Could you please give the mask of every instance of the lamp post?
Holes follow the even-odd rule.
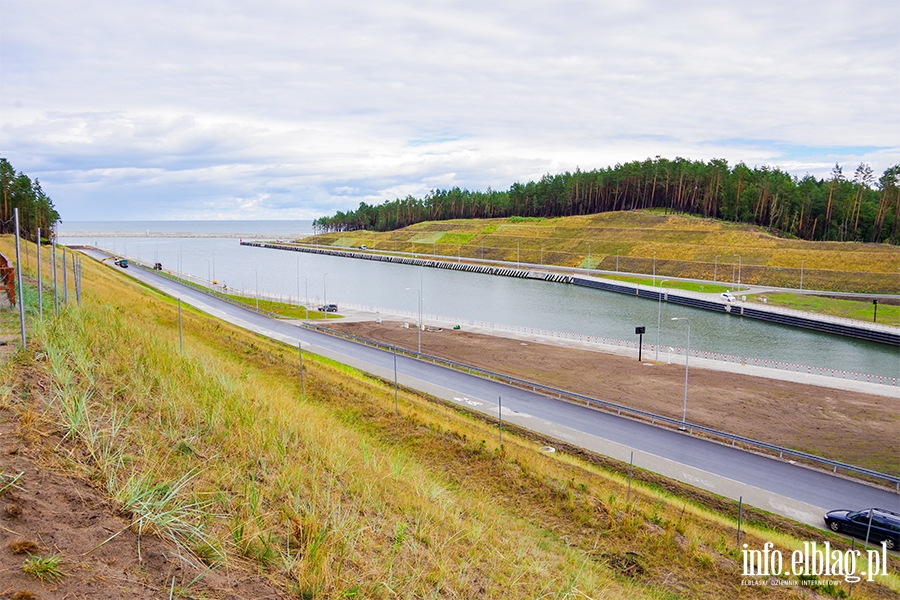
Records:
[[[621,250],[622,249],[617,249],[616,256],[616,272],[620,271],[619,270],[619,254]]]
[[[591,270],[591,245],[592,244],[588,243],[588,252],[587,269]]]
[[[306,276],[300,276],[300,260],[298,256],[297,265],[297,282],[298,302],[298,306],[300,302],[300,278],[302,277],[304,280],[306,293],[304,297],[305,318],[308,320],[308,280]]]
[[[543,256],[544,246],[541,246],[540,261],[541,266],[543,266]]]
[[[656,251],[654,248],[653,253],[653,283],[654,287],[656,285],[655,281],[656,271]]]
[[[804,264],[807,260],[802,260],[801,263],[800,284],[800,291],[804,290],[803,289],[803,280],[804,268]]]
[[[720,255],[716,255],[715,257],[714,268],[714,282],[718,281],[717,280],[717,265],[718,259]]]
[[[327,272],[323,274],[323,305],[327,305],[327,282],[326,277],[331,273]]]
[[[657,335],[655,355],[655,362],[659,361],[660,330],[661,326],[661,306],[662,290],[663,284],[670,280],[664,280],[660,282],[658,297],[658,312]]]
[[[259,296],[258,275],[258,271],[254,268],[256,287],[256,308],[258,311],[259,307]]]
[[[421,347],[422,309],[421,290],[417,288],[406,288],[407,291],[412,290],[417,292],[419,315],[417,323],[418,354],[421,354]]]
[[[733,255],[737,257],[739,261],[738,266],[738,274],[737,291],[740,291],[741,285],[741,266],[742,266],[741,262],[742,260],[740,255],[738,254]]]
[[[686,321],[688,326],[687,343],[687,347],[685,357],[685,382],[684,387],[683,410],[682,423],[681,430],[685,430],[686,426],[686,411],[688,388],[689,359],[690,347],[690,320],[686,318],[673,317],[672,320],[677,321],[681,320]]]

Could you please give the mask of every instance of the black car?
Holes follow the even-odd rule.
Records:
[[[337,312],[339,307],[335,304],[326,304],[318,307],[318,310],[322,312]]]
[[[826,524],[832,531],[841,532],[864,539],[868,536],[869,542],[879,545],[883,540],[888,550],[896,550],[900,545],[900,514],[886,509],[873,508],[859,511],[853,511],[842,509],[828,512],[824,518]]]

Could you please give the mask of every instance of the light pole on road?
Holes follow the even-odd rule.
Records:
[[[664,280],[660,282],[658,300],[658,313],[657,336],[655,358],[655,362],[659,362],[660,326],[661,328],[661,306],[662,290],[663,284],[670,280]]]
[[[683,411],[681,431],[686,429],[686,411],[688,388],[689,359],[690,347],[690,320],[687,318],[672,317],[673,322],[682,320],[687,322],[688,327],[687,342],[687,347],[685,357],[685,379],[684,388]]]
[[[422,307],[421,290],[417,288],[406,288],[407,291],[412,290],[417,292],[418,306],[418,310],[419,314],[417,324],[418,353],[421,354],[421,340],[422,318]]]

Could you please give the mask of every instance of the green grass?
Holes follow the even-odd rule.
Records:
[[[58,555],[44,556],[30,556],[24,561],[23,568],[24,572],[42,581],[56,582],[61,580],[65,577],[65,573],[62,568],[62,558]]]
[[[340,315],[335,313],[329,313],[318,311],[316,307],[308,308],[282,302],[269,300],[259,299],[257,304],[257,299],[229,295],[229,298],[239,303],[258,308],[287,319],[310,320],[335,319],[344,318]]]
[[[806,311],[869,322],[875,322],[887,325],[900,326],[900,304],[886,304],[882,300],[877,307],[877,321],[872,321],[875,316],[875,307],[870,299],[856,300],[838,298],[809,294],[797,294],[784,292],[763,294],[768,304]],[[759,301],[763,295],[755,295],[747,298]]]
[[[666,280],[661,277],[657,277],[654,284],[654,278],[639,277],[619,275],[603,275],[603,278],[651,286],[655,285],[658,287],[662,285],[662,289],[677,289],[705,293],[719,293],[727,291],[732,291],[735,289],[730,286],[714,283],[704,283],[675,280]],[[665,280],[665,284],[661,283]]]
[[[731,597],[740,579],[739,551],[733,538],[737,504],[683,488],[684,498],[672,493],[680,487],[637,472],[626,506],[627,464],[611,470],[562,451],[549,456],[537,451],[544,443],[508,428],[499,447],[496,425],[441,402],[401,388],[399,416],[394,413],[394,385],[305,352],[306,397],[301,399],[296,350],[183,307],[184,351],[179,353],[175,300],[133,284],[117,271],[85,261],[85,300],[81,309],[71,305],[58,317],[30,323],[31,347],[3,371],[1,384],[11,388],[11,410],[43,403],[42,429],[61,435],[59,468],[74,469],[101,488],[129,515],[134,529],[162,536],[206,562],[261,573],[299,597],[587,597],[598,598]],[[758,548],[771,533],[752,525],[744,528],[744,540]],[[741,589],[742,596],[779,598],[780,590]],[[885,589],[860,584],[853,597],[874,597]],[[783,535],[778,547],[799,546],[800,540]],[[696,548],[703,560],[682,548]],[[630,571],[639,562],[643,576]]]
[[[0,496],[13,489],[21,489],[18,484],[24,474],[23,472],[16,474],[8,474],[0,471]]]

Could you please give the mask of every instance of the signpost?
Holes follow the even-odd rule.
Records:
[[[635,334],[639,335],[639,362],[641,362],[642,352],[642,337],[645,332],[645,328],[643,325],[639,327],[635,327]]]

